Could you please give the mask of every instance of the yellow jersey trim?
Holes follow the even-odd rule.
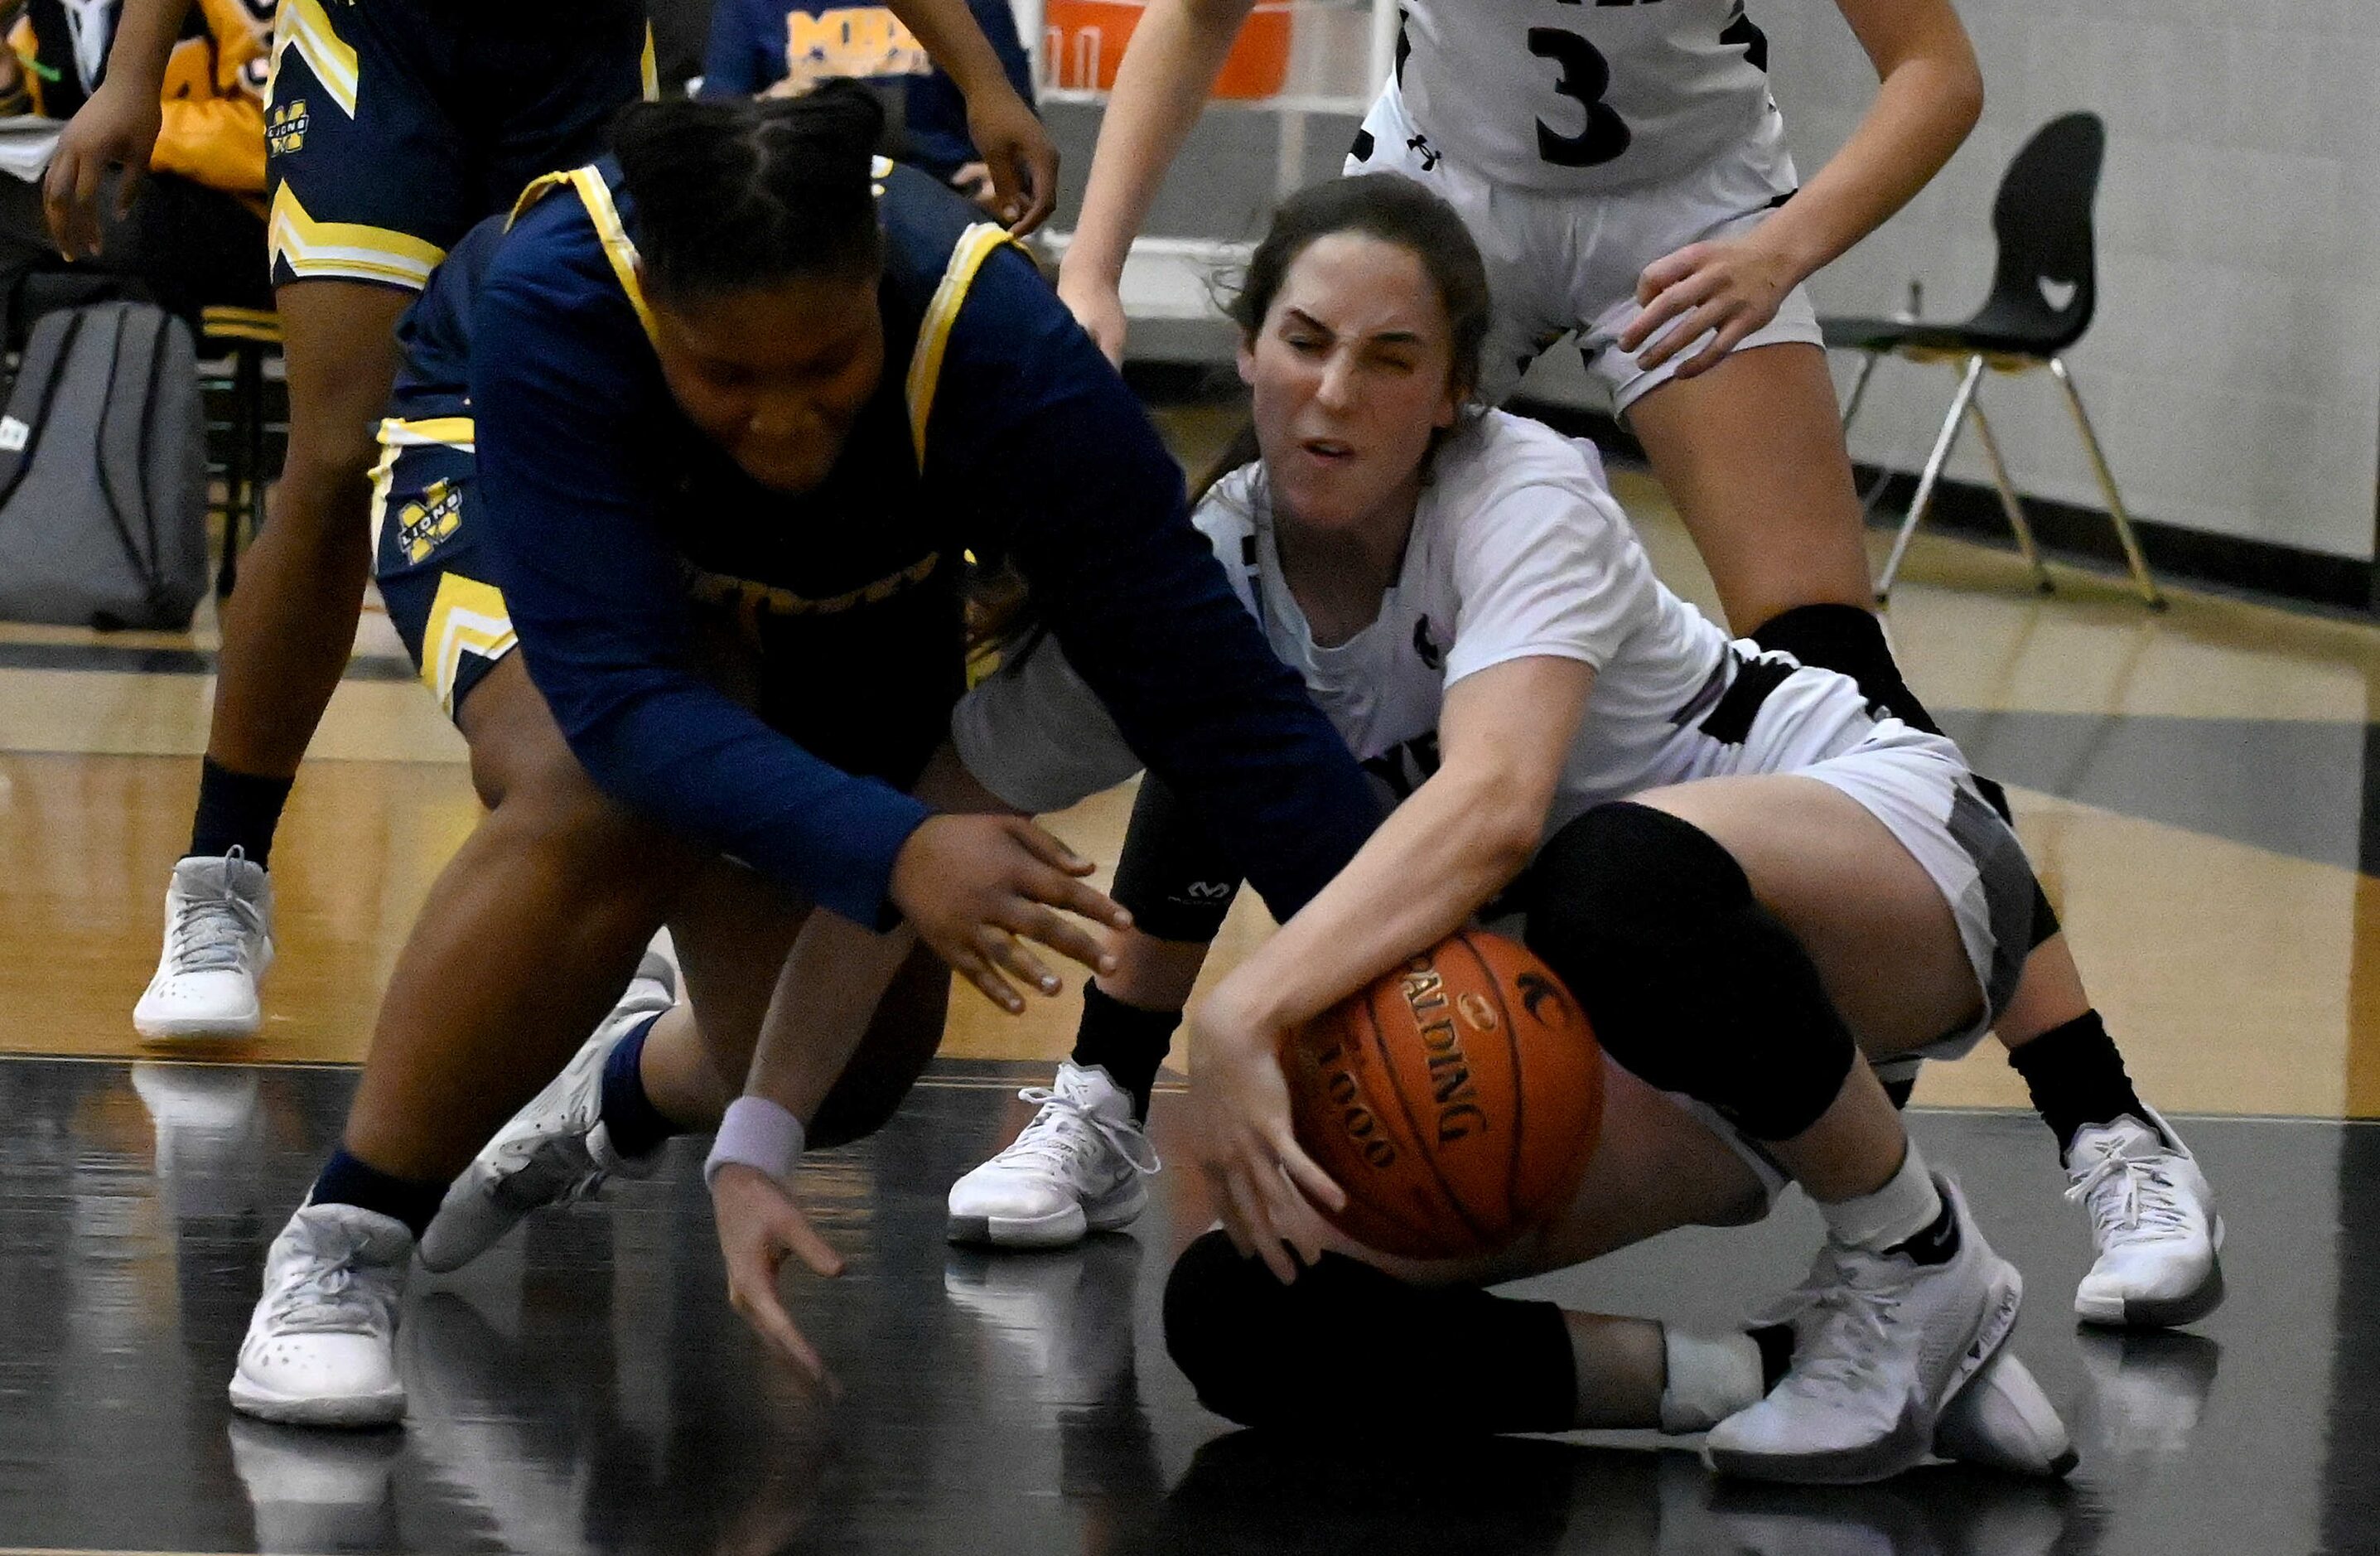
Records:
[[[467,651],[491,662],[503,659],[518,642],[502,594],[494,586],[449,572],[442,575],[424,634],[420,676],[450,719],[454,713],[453,699],[462,656]]]
[[[294,48],[325,91],[351,120],[356,116],[360,67],[356,51],[339,40],[321,0],[284,0],[278,14],[267,93],[268,103],[273,102],[283,53]]]
[[[475,446],[475,419],[468,415],[423,419],[383,419],[377,436],[384,448],[439,445],[471,453]]]
[[[905,387],[916,456],[922,469],[925,457],[927,432],[948,338],[978,272],[987,258],[1003,244],[1015,242],[1005,229],[992,223],[978,223],[966,229],[953,249],[940,283],[928,306],[912,355]]]
[[[525,211],[553,189],[567,185],[577,192],[594,226],[616,278],[649,339],[658,341],[654,319],[638,279],[638,256],[613,197],[597,169],[590,164],[568,171],[544,175],[528,185],[516,203],[506,225],[516,222]]]
[[[650,21],[645,32],[640,59],[640,79],[642,99],[648,102],[657,101],[660,96],[655,40]]]
[[[287,263],[293,275],[299,278],[335,277],[379,281],[419,291],[445,255],[443,249],[402,233],[363,225],[316,221],[304,210],[291,185],[285,181],[275,194],[269,218],[268,246],[271,261]]]

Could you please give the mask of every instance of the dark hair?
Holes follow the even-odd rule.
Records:
[[[634,203],[628,225],[650,290],[668,298],[696,300],[808,275],[871,275],[881,261],[871,160],[885,128],[884,110],[875,95],[856,82],[837,79],[797,99],[682,100],[632,103],[615,120],[613,146]]]
[[[1452,383],[1466,399],[1480,382],[1482,351],[1490,320],[1490,296],[1485,265],[1475,243],[1451,207],[1421,185],[1398,174],[1378,173],[1330,180],[1305,188],[1282,202],[1251,257],[1238,286],[1224,307],[1228,315],[1249,338],[1258,334],[1287,274],[1305,249],[1319,238],[1342,233],[1359,233],[1407,249],[1418,259],[1438,292],[1451,329]]]

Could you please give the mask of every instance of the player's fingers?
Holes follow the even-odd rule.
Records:
[[[1708,344],[1680,366],[1673,376],[1682,379],[1694,377],[1715,366],[1728,356],[1755,327],[1745,316],[1739,314],[1723,323]]]
[[[1020,818],[1011,823],[1011,835],[1038,860],[1071,877],[1088,876],[1095,869],[1093,862],[1077,854],[1062,840],[1037,824]]]
[[[747,1278],[731,1283],[731,1303],[772,1353],[814,1380],[824,1381],[823,1361],[793,1322],[775,1289],[773,1278],[756,1282]]]
[[[1030,177],[1030,204],[1011,225],[1011,232],[1020,237],[1032,232],[1046,221],[1054,209],[1058,175],[1059,154],[1054,143],[1045,134],[1038,142],[1028,144],[1025,152]]]
[[[103,161],[96,156],[84,156],[76,168],[64,230],[60,237],[61,251],[69,259],[96,256],[99,247],[95,209],[104,167]]]
[[[829,1278],[840,1277],[844,1269],[844,1262],[839,1252],[814,1229],[798,1209],[788,1202],[771,1230],[783,1246],[788,1249],[817,1275]]]
[[[118,222],[127,220],[131,216],[133,207],[146,176],[146,168],[135,164],[126,164],[119,176],[115,204]]]
[[[969,949],[957,954],[944,954],[944,958],[954,970],[965,979],[988,999],[1012,1015],[1021,1015],[1026,1008],[1024,1000],[1017,991],[977,953]]]
[[[1244,1156],[1229,1169],[1229,1186],[1232,1203],[1236,1205],[1247,1228],[1257,1254],[1284,1284],[1294,1281],[1297,1270],[1267,1204],[1267,1191],[1259,1180],[1258,1173],[1279,1179],[1278,1170],[1269,1170]]]
[[[1624,352],[1635,353],[1673,321],[1703,303],[1720,284],[1718,278],[1708,274],[1695,274],[1669,286],[1648,303],[1620,337],[1618,344]]]
[[[1705,251],[1701,244],[1694,244],[1667,255],[1650,264],[1641,273],[1635,295],[1640,305],[1649,305],[1660,293],[1694,273],[1703,261]]]
[[[1660,366],[1694,345],[1725,321],[1726,311],[1723,303],[1712,303],[1702,306],[1684,315],[1658,342],[1638,355],[1637,364],[1640,371],[1647,371]]]
[[[1334,1212],[1344,1210],[1347,1201],[1345,1192],[1302,1148],[1292,1134],[1284,1130],[1274,1138],[1273,1146],[1284,1170],[1297,1189],[1317,1204]]]
[[[1228,1175],[1216,1166],[1209,1163],[1201,1169],[1208,1182],[1210,1201],[1217,1207],[1218,1219],[1239,1256],[1244,1258],[1255,1257],[1255,1246],[1231,1200]]]
[[[1052,870],[1047,873],[1028,873],[1018,881],[1026,895],[1033,901],[1120,930],[1131,927],[1131,914],[1104,893],[1071,876]]]
[[[987,930],[985,943],[986,954],[992,962],[1021,983],[1037,991],[1044,996],[1054,996],[1062,987],[1060,979],[1024,944],[1009,933],[999,930]]]
[[[1079,925],[1047,909],[1036,907],[1019,912],[1006,926],[1016,934],[1038,942],[1096,972],[1114,972],[1118,965],[1117,957],[1098,938]]]

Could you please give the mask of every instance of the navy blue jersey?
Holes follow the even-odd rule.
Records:
[[[966,202],[922,174],[880,162],[885,379],[820,489],[790,496],[756,484],[683,419],[662,379],[635,280],[635,206],[609,163],[546,181],[505,234],[468,238],[409,317],[398,414],[476,413],[478,475],[494,568],[533,676],[577,756],[606,792],[678,830],[705,838],[849,918],[882,923],[891,864],[925,810],[889,784],[846,772],[708,683],[692,662],[690,600],[732,600],[750,617],[768,654],[823,686],[896,614],[925,631],[944,631],[961,552],[1014,562],[1044,618],[1147,766],[1172,781],[1281,917],[1294,911],[1352,857],[1378,819],[1373,798],[1344,745],[1266,645],[1187,516],[1181,476],[1135,400],[1021,251]]]
[[[897,18],[880,4],[833,5],[825,0],[721,0],[714,10],[700,92],[705,97],[753,96],[794,77],[803,91],[832,77],[851,77],[899,94],[892,104],[905,147],[901,155],[946,181],[964,164],[980,160],[971,141],[964,96]],[[1007,0],[969,0],[970,10],[1021,99],[1033,101],[1030,66]]]

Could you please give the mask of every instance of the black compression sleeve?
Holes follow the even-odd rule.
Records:
[[[1144,775],[1133,809],[1111,893],[1115,901],[1133,913],[1135,930],[1160,940],[1198,943],[1210,942],[1219,932],[1241,881],[1226,853],[1214,845],[1202,823],[1153,772]]]

